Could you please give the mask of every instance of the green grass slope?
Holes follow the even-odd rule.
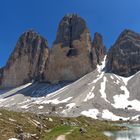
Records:
[[[104,130],[105,131],[114,131],[122,129],[118,126],[114,126],[112,122],[102,121],[96,120],[89,118],[83,117],[72,118],[52,117],[41,114],[40,115],[27,113],[21,113],[4,110],[0,110],[0,140],[7,140],[11,138],[18,138],[22,136],[24,136],[26,140],[56,140],[56,138],[60,135],[67,134],[66,136],[66,140],[107,140],[111,139],[103,135]],[[85,132],[81,133],[80,130],[81,128],[85,130]]]

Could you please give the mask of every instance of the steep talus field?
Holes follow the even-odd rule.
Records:
[[[135,85],[140,82],[138,81],[140,74],[138,73],[130,77],[125,78],[120,76],[114,75],[116,74],[105,73],[105,58],[101,65],[98,65],[96,70],[86,75],[80,79],[72,83],[62,83],[54,85],[50,85],[45,83],[34,83],[36,84],[29,83],[23,86],[7,91],[2,91],[0,98],[0,107],[12,110],[19,111],[27,112],[40,113],[50,115],[69,117],[74,117],[78,116],[83,115],[97,119],[120,120],[134,120],[139,121],[139,115],[140,111],[139,107],[140,103],[138,93],[138,87],[136,91]]]

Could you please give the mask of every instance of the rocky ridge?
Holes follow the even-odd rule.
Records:
[[[90,34],[85,22],[82,18],[75,14],[70,14],[64,16],[60,22],[57,33],[56,40],[54,41],[53,46],[49,52],[47,41],[37,33],[31,30],[24,33],[19,39],[17,43],[16,47],[12,53],[6,65],[3,69],[3,72],[1,78],[1,86],[6,87],[15,87],[21,85],[30,81],[43,81],[51,83],[57,83],[65,81],[73,81],[96,69],[97,65],[103,58],[105,54],[102,37],[99,33],[96,33],[94,40],[92,45]]]

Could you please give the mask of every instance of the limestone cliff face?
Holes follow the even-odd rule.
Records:
[[[90,72],[96,68],[97,60],[94,47],[93,49],[92,46],[92,42],[91,44],[90,34],[85,22],[82,18],[76,15],[67,15],[65,16],[64,16],[59,25],[55,42],[54,42],[50,55],[48,68],[46,70],[46,74],[45,76],[47,81],[49,81],[52,83],[56,83],[62,81],[70,81],[75,80]]]
[[[44,68],[48,60],[49,51],[48,48],[48,44],[46,40],[37,33],[31,30],[26,32],[19,38],[16,47],[10,57],[6,65],[3,69],[3,74],[1,83],[3,87],[13,87],[18,86],[25,83],[29,82],[33,80],[42,80],[44,71]]]
[[[120,35],[115,44],[110,49],[107,56],[108,61],[107,62],[107,71],[110,72],[123,76],[130,76],[134,74],[140,70],[140,36],[139,34],[134,32],[130,30],[124,30]]]
[[[93,47],[94,49],[95,47],[95,51],[97,56],[97,62],[100,64],[104,57],[106,53],[106,49],[103,43],[103,39],[101,35],[102,34],[100,34],[96,32],[94,35],[94,38],[92,43]]]

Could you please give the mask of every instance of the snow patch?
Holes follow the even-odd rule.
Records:
[[[67,113],[77,104],[75,103],[71,103],[66,105],[67,109],[64,109],[61,113],[65,115],[67,115]]]
[[[8,99],[5,99],[1,98],[0,101],[0,103],[2,103],[6,101]]]
[[[48,99],[38,101],[38,100],[33,103],[40,104],[51,104],[49,103],[56,104],[65,103],[72,99],[74,97],[69,97],[65,99],[60,101],[61,100],[57,100],[60,98],[58,98],[50,100],[46,100]]]
[[[87,111],[82,111],[81,114],[87,117],[91,117],[92,118],[97,119],[97,116],[99,113],[98,109],[90,109]]]
[[[104,134],[105,135],[109,137],[112,137],[113,135],[111,132],[105,131]]]
[[[126,120],[130,119],[128,118],[126,118],[114,115],[113,113],[106,109],[107,110],[103,110],[102,114],[102,118],[105,119],[115,121],[117,121],[121,119]]]
[[[126,95],[117,95],[113,97],[114,99],[115,104],[111,104],[116,108],[123,108],[124,109],[130,105],[132,106],[131,110],[132,109],[139,111],[140,111],[140,101],[136,100],[129,101],[125,96]]]
[[[38,109],[43,109],[45,107],[43,106],[39,106]]]
[[[128,90],[125,86],[121,86],[120,89],[124,91],[124,94],[116,95],[113,97],[114,101],[114,104],[111,104],[116,108],[123,108],[124,109],[129,106],[132,106],[131,110],[132,109],[139,111],[140,111],[140,106],[139,108],[140,104],[140,101],[136,100],[129,101],[128,98],[129,100],[129,94],[130,94]]]
[[[19,108],[25,109],[28,109],[30,107],[28,105],[24,105]]]
[[[128,77],[124,77],[114,74],[116,78],[117,78],[122,81],[125,85],[126,87],[130,79],[132,79],[136,74],[133,75]]]
[[[89,85],[94,84],[100,80],[103,76],[105,72],[104,70],[106,62],[106,57],[108,56],[105,56],[103,61],[102,61],[101,65],[97,65],[97,70],[99,73],[99,74],[95,80],[93,80],[93,82],[87,84]]]
[[[121,83],[119,82],[121,81],[117,80],[113,82],[118,85]]]
[[[86,102],[91,99],[93,99],[95,95],[94,96],[93,90],[94,92],[95,87],[92,87],[91,91],[89,92],[84,100],[84,102]]]
[[[68,109],[74,108],[73,107],[77,104],[73,103],[69,103],[71,104],[67,104],[66,107],[68,107]]]
[[[104,75],[103,82],[101,82],[101,90],[100,88],[101,98],[103,98],[106,102],[110,103],[107,99],[106,93],[105,92],[107,79]]]
[[[140,120],[139,116],[140,118],[140,115],[135,115],[137,116],[134,116],[130,119],[134,121],[139,121]]]
[[[124,86],[121,86],[120,88],[123,92],[124,91],[126,99],[127,98],[129,98],[129,93],[128,89]]]
[[[97,70],[99,73],[103,72],[103,71],[105,67],[106,61],[106,56],[107,58],[106,54],[102,62],[101,61],[101,65],[97,65]]]
[[[109,77],[113,80],[114,80],[114,77],[112,76]]]
[[[87,84],[89,85],[97,83],[102,77],[103,77],[104,73],[101,73],[101,74],[97,76],[97,78],[90,83]]]

